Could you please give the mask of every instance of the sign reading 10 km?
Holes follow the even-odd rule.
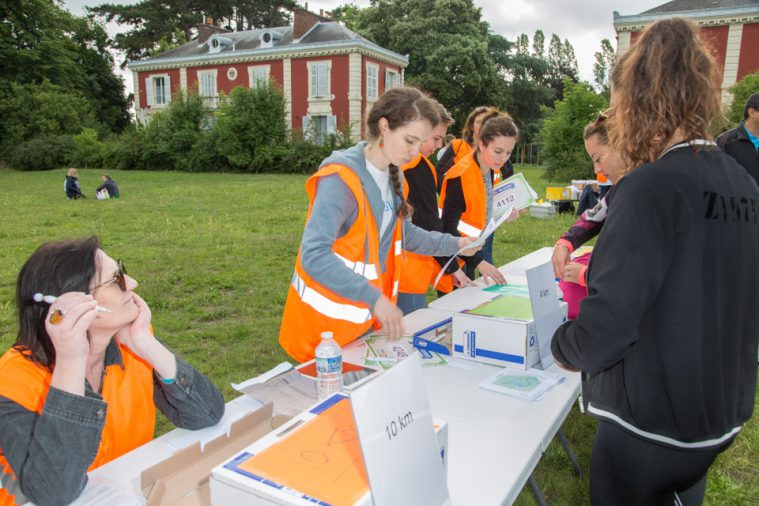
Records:
[[[386,433],[390,441],[399,434],[399,432],[409,426],[413,420],[413,416],[411,410],[405,414],[397,416],[397,424],[396,420],[392,420],[385,428]]]

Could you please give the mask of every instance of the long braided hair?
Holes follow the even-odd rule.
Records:
[[[378,140],[380,136],[379,122],[381,118],[386,118],[390,130],[394,130],[410,122],[422,119],[428,121],[433,128],[439,124],[440,120],[434,101],[419,90],[412,87],[397,87],[385,92],[373,106],[367,119],[368,139],[372,143]],[[403,219],[408,217],[413,213],[413,208],[404,197],[402,189],[400,168],[390,163],[389,169],[390,177],[394,192],[401,201],[398,216]]]

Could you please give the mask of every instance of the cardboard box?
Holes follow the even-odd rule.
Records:
[[[526,370],[538,363],[541,358],[538,351],[538,339],[537,328],[541,325],[533,319],[522,320],[504,317],[488,316],[463,312],[454,315],[452,321],[453,343],[453,356],[497,366]],[[557,322],[566,321],[567,313],[567,303],[561,302],[558,309],[559,315]],[[558,325],[551,329],[545,331],[551,333]]]
[[[421,351],[424,350],[450,356],[452,353],[452,316],[428,326],[416,332],[412,336],[412,344]]]
[[[177,452],[172,456],[144,470],[141,476],[141,487],[148,506],[208,506],[212,505],[209,484],[209,477],[212,469],[255,441],[287,422],[290,418],[279,415],[272,417],[273,405],[269,403],[258,410],[232,423],[228,434],[219,437],[208,443],[201,449],[200,442]]]
[[[556,208],[552,205],[548,203],[544,204],[534,204],[530,206],[529,211],[530,215],[534,217],[541,218],[550,218],[555,217],[556,213]]]
[[[299,430],[307,431],[314,428],[309,423],[347,397],[341,394],[337,394],[301,414],[267,436],[260,439],[212,470],[210,482],[211,504],[219,506],[243,504],[248,505],[270,504],[287,505],[299,505],[328,504],[327,500],[304,493],[296,489],[291,482],[279,483],[252,472],[254,468],[247,465],[254,456],[266,456],[268,465],[276,466],[276,455],[261,453],[270,448],[279,449],[286,455],[288,450],[280,444],[296,444],[296,438],[300,437],[298,448],[304,450],[299,454],[310,453],[305,457],[312,458],[322,455],[322,448],[317,442],[313,448],[301,441],[307,432],[298,433]],[[347,474],[356,474],[356,469],[346,470],[345,465],[325,472],[323,459],[311,472],[315,472],[316,467],[320,467],[319,478],[325,486],[333,491],[342,487],[333,486],[333,472],[342,479]],[[363,460],[359,447],[353,467],[358,468],[364,473],[362,487],[357,499],[353,504],[364,506],[372,506],[371,494],[363,466]],[[446,421],[433,420],[444,466],[447,471],[448,449],[448,429]],[[354,431],[338,430],[329,433],[344,437],[343,443],[359,446],[352,416],[344,421],[353,426]],[[284,460],[294,475],[310,468],[290,460]],[[332,454],[328,464],[336,463],[340,460]],[[355,491],[357,474],[349,485]],[[330,439],[330,446],[334,448],[341,446]],[[290,477],[285,477],[280,480],[286,482]],[[320,433],[314,430],[315,435]]]

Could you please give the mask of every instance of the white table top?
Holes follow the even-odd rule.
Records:
[[[579,374],[562,371],[567,377],[566,381],[552,390],[540,401],[529,402],[479,388],[477,383],[498,371],[497,367],[461,360],[464,367],[445,366],[424,368],[423,372],[433,415],[449,423],[448,483],[452,504],[510,504],[515,500],[539,461],[544,451],[560,427],[579,393]],[[140,475],[144,469],[170,456],[180,447],[201,436],[210,440],[212,431],[207,429],[200,434],[181,429],[176,429],[93,471],[89,476],[104,480],[140,497]],[[469,297],[470,308],[474,294],[481,292],[481,285],[454,292],[430,304],[431,309],[421,310],[405,317],[403,323],[408,334],[440,321],[456,310],[464,298]],[[550,260],[551,248],[543,248],[499,268],[507,276],[524,276],[524,269]],[[230,421],[256,409],[260,404],[243,396],[227,403],[225,420]],[[356,363],[365,356],[365,347],[361,340],[344,348],[344,360]],[[449,304],[444,299],[455,296],[456,304]],[[554,364],[550,370],[559,371]]]

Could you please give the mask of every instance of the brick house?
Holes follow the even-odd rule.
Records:
[[[675,17],[689,18],[698,25],[702,35],[711,45],[715,57],[722,73],[722,102],[727,103],[733,98],[726,90],[746,75],[759,70],[759,0],[674,0],[636,15],[624,15],[614,12],[614,27],[617,33],[617,56],[624,54],[637,39],[645,26],[660,19]]]
[[[135,110],[138,121],[146,123],[152,113],[165,107],[179,91],[197,90],[211,110],[216,107],[220,96],[239,86],[252,87],[269,79],[274,80],[284,92],[287,124],[292,130],[313,131],[317,141],[341,128],[349,126],[354,140],[362,137],[366,113],[385,90],[402,84],[404,70],[408,63],[408,57],[380,47],[334,21],[302,9],[294,9],[294,25],[233,32],[208,24],[198,26],[198,37],[193,41],[150,58],[129,62],[127,67],[133,73]]]

